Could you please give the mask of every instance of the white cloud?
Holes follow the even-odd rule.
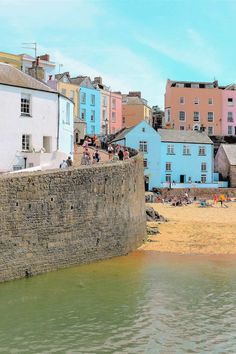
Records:
[[[120,91],[124,93],[130,91],[141,91],[144,98],[148,100],[150,105],[158,104],[163,108],[163,100],[165,81],[159,74],[154,75],[154,70],[147,59],[139,56],[126,47],[114,46],[115,47],[104,48],[100,48],[99,54],[103,60],[94,65],[90,52],[86,61],[77,59],[68,53],[65,53],[58,49],[41,48],[42,52],[48,52],[52,54],[52,59],[58,64],[63,64],[61,71],[69,71],[72,76],[77,75],[88,75],[93,79],[94,76],[102,76],[104,83],[114,91]]]
[[[174,39],[170,40],[165,39],[165,40],[158,38],[155,40],[148,38],[139,38],[139,42],[177,62],[184,64],[199,71],[201,73],[209,77],[220,76],[222,72],[222,66],[219,60],[219,54],[216,49],[208,43],[202,35],[193,29],[190,28],[185,31],[178,40]]]

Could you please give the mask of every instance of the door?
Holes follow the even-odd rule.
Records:
[[[180,175],[180,183],[185,183],[185,175]]]
[[[144,177],[145,191],[149,191],[149,177],[147,176]]]

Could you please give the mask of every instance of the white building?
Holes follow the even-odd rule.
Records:
[[[39,166],[44,169],[58,167],[62,159],[72,154],[73,150],[72,146],[73,138],[73,119],[70,112],[73,112],[73,103],[68,99],[64,97],[62,99],[65,104],[60,104],[61,96],[58,92],[54,91],[45,84],[37,80],[15,68],[7,64],[0,63],[0,104],[1,108],[0,113],[0,172],[9,171],[25,168]]]

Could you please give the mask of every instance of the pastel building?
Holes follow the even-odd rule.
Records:
[[[152,111],[151,107],[148,106],[148,101],[141,97],[141,92],[130,92],[127,94],[123,94],[122,97],[122,126],[127,128],[130,127],[134,126],[143,120],[145,120],[147,123],[152,124]]]
[[[232,84],[225,87],[221,87],[222,99],[222,135],[226,135],[235,136],[236,134],[236,85]]]
[[[204,133],[193,131],[179,131],[171,129],[159,129],[158,132],[161,142],[161,186],[188,187],[210,187],[213,183],[213,174],[214,170],[213,157],[213,144],[210,138]]]
[[[144,176],[145,190],[151,189],[155,187],[159,187],[161,183],[161,152],[160,135],[145,121],[141,121],[136,125],[132,127],[124,129],[121,133],[116,136],[113,142],[122,146],[130,147],[135,149],[139,151],[143,154],[144,162]]]
[[[133,148],[143,153],[144,161],[144,181],[146,190],[150,190],[154,188],[212,188],[224,187],[228,185],[218,181],[218,175],[214,174],[213,153],[213,144],[210,138],[204,133],[196,131],[181,131],[169,129],[164,129],[154,130],[147,122],[143,121],[134,126],[125,129],[118,134],[112,142],[123,146]]]
[[[165,96],[165,127],[180,130],[189,130],[204,131],[209,135],[222,135],[222,89],[219,88],[217,81],[211,82],[195,82],[175,81],[167,80]]]
[[[4,172],[28,168],[47,169],[59,167],[60,162],[73,152],[71,149],[71,135],[73,138],[73,121],[70,114],[73,109],[73,103],[65,97],[61,97],[58,93],[45,84],[22,72],[11,65],[0,63],[0,102],[1,106],[0,123],[0,150],[1,154],[0,165],[0,172]]]
[[[70,82],[80,88],[80,103],[79,108],[80,114],[80,118],[82,122],[86,122],[86,133],[89,135],[100,134],[101,120],[100,115],[101,111],[100,106],[100,91],[94,88],[90,79],[88,76],[78,76],[73,78],[70,78]]]
[[[95,77],[93,83],[94,87],[100,91],[100,100],[101,98],[100,106],[101,112],[100,110],[101,124],[101,134],[114,134],[122,128],[122,97],[121,93],[117,92],[112,92],[110,88],[103,84],[101,77]]]

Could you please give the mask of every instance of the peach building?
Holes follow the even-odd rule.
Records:
[[[100,106],[101,112],[100,111],[101,123],[101,134],[114,134],[122,128],[122,96],[120,92],[112,92],[109,87],[103,84],[101,77],[95,77],[93,83],[94,87],[100,90],[101,98]]]
[[[222,135],[222,90],[218,85],[218,81],[210,82],[197,82],[175,81],[167,80],[165,99],[165,128],[172,128],[180,130],[197,130],[205,131],[209,135]]]
[[[143,99],[141,96],[141,92],[129,92],[129,94],[126,94],[122,95],[122,126],[128,128],[136,125],[142,121],[145,120],[148,124],[152,125],[152,111],[151,107],[148,106],[147,100]]]

